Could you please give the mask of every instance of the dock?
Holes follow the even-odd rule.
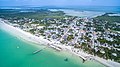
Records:
[[[37,50],[32,53],[35,54],[36,54],[40,52],[41,51],[43,50],[41,49],[39,50]]]
[[[59,51],[63,50],[61,48],[54,45],[49,45],[50,47],[58,51]]]
[[[34,51],[33,54],[36,54],[40,52],[44,49],[46,48],[45,46],[45,48]]]
[[[75,52],[76,53],[72,52],[74,54],[81,58],[83,60],[83,64],[87,59],[87,58]]]
[[[79,55],[79,56],[83,61],[83,63],[88,59],[84,57]]]

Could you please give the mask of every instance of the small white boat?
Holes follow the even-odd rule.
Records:
[[[20,48],[18,45],[16,48]]]

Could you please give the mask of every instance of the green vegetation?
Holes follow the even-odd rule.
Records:
[[[101,28],[103,27],[107,29],[109,28],[110,29],[116,31],[120,31],[120,16],[111,16],[107,15],[112,13],[107,13],[101,16],[97,16],[99,17],[94,18],[95,26],[97,29],[98,30],[103,32],[104,30]]]
[[[119,22],[120,24],[120,16],[108,16],[109,13],[107,13],[101,16],[96,17],[96,19],[101,20],[107,21],[111,23],[114,22]]]
[[[29,31],[29,32],[33,34],[35,34],[34,30],[35,31],[36,30],[32,29]]]
[[[31,9],[30,11],[29,9],[23,10],[21,9],[21,10],[15,10],[15,9],[0,9],[0,16],[1,18],[10,19],[11,18],[13,19],[14,18],[14,19],[20,19],[20,18],[24,18],[24,17],[31,18],[31,19],[39,19],[40,20],[40,19],[46,19],[46,18],[56,18],[56,19],[63,18],[64,17],[64,13],[62,11],[56,11],[56,12],[53,12],[46,9],[39,9],[39,10],[36,10],[34,9],[33,10]],[[20,12],[20,11],[29,11],[29,12]],[[32,12],[32,11],[34,11]],[[31,11],[31,12],[30,12]]]
[[[102,44],[107,42],[107,40],[106,39],[102,39],[98,38],[97,40],[101,43],[102,43]]]
[[[38,22],[33,22],[30,24],[38,24]]]
[[[74,39],[73,35],[68,35],[67,40],[69,41],[73,39]]]

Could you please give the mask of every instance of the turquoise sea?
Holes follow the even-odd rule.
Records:
[[[69,53],[64,51],[60,52],[56,51],[52,49],[42,45],[38,46],[39,45],[29,42],[28,42],[17,37],[5,31],[0,29],[0,67],[103,67],[105,66],[101,64],[94,61],[87,61],[84,63],[82,63],[82,60],[80,58]],[[40,52],[36,54],[33,54],[33,52],[39,49],[45,48],[43,47],[46,47],[46,49],[45,49]],[[68,61],[64,61],[65,58],[68,58]]]

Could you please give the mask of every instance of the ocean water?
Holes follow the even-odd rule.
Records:
[[[103,67],[105,66],[101,64],[94,61],[87,61],[84,63],[82,63],[82,60],[80,58],[69,53],[64,51],[63,52],[59,52],[47,47],[42,45],[38,46],[37,44],[31,43],[21,39],[5,31],[0,29],[0,67]],[[33,54],[33,52],[39,49],[45,48],[43,47],[46,47],[46,49],[45,49],[40,52],[36,54]],[[68,61],[64,61],[65,58],[68,58]]]
[[[120,6],[73,6],[69,7],[65,7],[68,9],[71,9],[81,11],[91,11],[100,12],[113,13],[120,13]]]

